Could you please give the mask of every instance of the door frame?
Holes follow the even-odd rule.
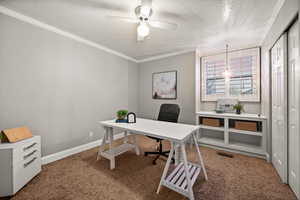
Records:
[[[271,144],[271,154],[270,159],[271,157],[271,163],[273,162],[273,158],[272,139],[272,122],[273,118],[272,107],[273,103],[272,94],[272,88],[273,90],[272,83],[273,78],[272,75],[272,50],[276,43],[283,37],[284,45],[283,43],[284,55],[284,82],[285,86],[284,91],[284,95],[287,97],[288,91],[288,85],[287,87],[288,81],[288,60],[287,41],[288,43],[287,36],[287,31],[284,31],[269,49],[270,66],[270,121],[269,119],[270,125],[270,140],[269,140]],[[288,99],[286,98],[284,101],[284,116],[285,118],[283,124],[284,122],[284,131],[285,129],[284,138],[284,149],[285,149],[283,162],[283,173],[282,182],[284,183],[288,183],[288,111],[287,113],[288,105]]]
[[[290,149],[290,136],[291,138],[290,129],[290,122],[289,124],[290,116],[290,85],[291,87],[290,80],[291,74],[289,73],[290,65],[289,61],[290,59],[289,48],[288,51],[288,184],[290,184],[290,155],[289,157]],[[298,30],[300,34],[300,19],[297,17],[289,27],[287,31],[288,35],[289,36],[290,31],[293,26],[298,26]],[[299,188],[295,189],[297,191],[294,191],[294,192],[299,199],[300,184],[298,181],[298,184]],[[295,73],[298,75],[294,78],[297,80],[295,80],[298,84],[296,87],[299,86],[299,79],[300,78],[299,74]],[[300,108],[300,104],[299,93],[298,95],[295,102],[296,105],[297,103]],[[298,56],[297,63],[294,64],[299,67],[300,57],[300,52],[298,52]],[[296,173],[297,173],[299,179],[299,173],[300,171],[299,166],[298,164],[298,169]],[[298,115],[298,120],[296,123],[300,124],[299,123],[299,112]],[[289,39],[291,39],[288,36],[288,49],[289,47]],[[298,43],[300,38],[298,34]],[[291,185],[292,190],[294,190]],[[299,45],[298,48],[300,51]],[[299,143],[300,145],[300,141],[298,141]],[[298,154],[299,156],[300,154],[300,153]]]

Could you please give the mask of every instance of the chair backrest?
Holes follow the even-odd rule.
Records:
[[[164,121],[177,123],[178,121],[180,110],[180,109],[179,105],[175,104],[162,104],[160,107],[160,109],[157,121]]]

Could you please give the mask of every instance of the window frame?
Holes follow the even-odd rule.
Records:
[[[220,94],[206,95],[206,80],[205,76],[206,68],[204,64],[204,62],[208,59],[213,59],[218,60],[216,59],[220,58],[226,59],[226,54],[225,52],[212,55],[204,56],[203,55],[200,59],[200,98],[202,102],[214,102],[221,98],[232,98],[239,99],[239,101],[244,102],[260,102],[261,100],[261,51],[260,47],[251,47],[253,48],[242,49],[231,51],[228,52],[228,58],[230,61],[230,58],[236,56],[236,54],[247,54],[246,51],[254,51],[258,58],[256,61],[256,78],[255,82],[256,86],[256,94],[246,95],[230,95],[230,79],[225,79],[225,94]]]

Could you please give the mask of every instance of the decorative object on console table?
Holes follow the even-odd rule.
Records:
[[[169,71],[165,72],[153,73],[152,78],[152,98],[155,99],[176,99],[177,97],[177,71]]]
[[[129,110],[121,110],[117,111],[117,118],[116,122],[119,123],[127,123],[127,119],[126,118],[128,111]]]
[[[136,123],[136,114],[132,112],[129,112],[127,115],[127,123]]]
[[[243,105],[240,103],[238,103],[234,105],[233,109],[236,110],[236,114],[241,114],[241,111],[244,111]]]
[[[238,104],[238,100],[237,99],[229,98],[220,98],[222,99],[218,99],[217,102],[216,112],[219,113],[234,113],[234,105]]]

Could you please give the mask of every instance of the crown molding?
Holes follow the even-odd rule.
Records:
[[[143,59],[138,60],[132,57],[126,55],[120,52],[114,50],[95,42],[89,40],[72,33],[69,32],[48,24],[33,18],[25,15],[1,5],[0,6],[0,13],[13,18],[40,28],[57,34],[73,40],[78,42],[95,48],[128,60],[132,61],[136,63],[140,63],[157,60],[164,58],[170,57],[195,51],[197,49],[192,49],[175,52],[151,57]]]
[[[45,23],[28,16],[24,15],[20,13],[10,9],[3,6],[0,6],[0,13],[14,18],[24,22],[43,29],[60,35],[71,39],[84,44],[95,48],[106,52],[117,56],[137,63],[138,61],[135,59],[120,52],[116,51],[104,46],[97,43],[81,37],[79,36],[63,30],[51,25]]]
[[[195,49],[188,49],[190,50],[185,50],[171,53],[165,54],[160,55],[151,57],[144,59],[137,60],[137,63],[143,63],[145,62],[157,60],[165,58],[174,56],[183,54],[191,52],[195,52],[197,50]]]
[[[260,45],[262,45],[264,41],[267,36],[267,35],[271,29],[281,9],[285,2],[285,0],[278,0],[278,1],[274,7],[274,9],[272,13],[271,17],[268,22],[265,31],[263,38],[260,42]]]

